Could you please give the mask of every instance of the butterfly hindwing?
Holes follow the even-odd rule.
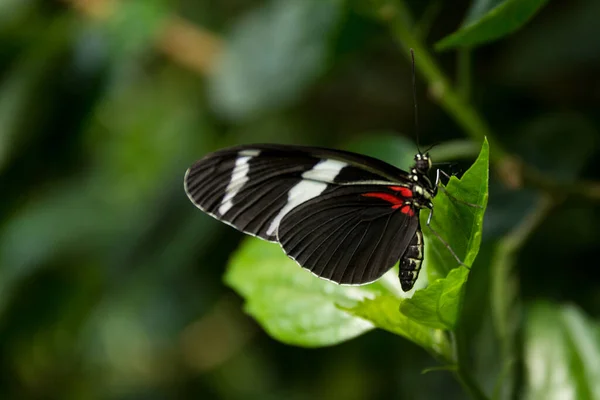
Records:
[[[381,276],[395,264],[403,255],[418,226],[418,219],[409,207],[402,210],[402,203],[406,200],[398,191],[382,185],[368,185],[358,184],[333,187],[318,198],[312,199],[290,211],[281,221],[278,231],[278,239],[286,254],[319,277],[345,284],[362,284],[372,282]]]

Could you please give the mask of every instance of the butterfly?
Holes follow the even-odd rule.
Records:
[[[209,215],[247,234],[279,244],[287,256],[318,277],[341,284],[358,285],[372,283],[399,262],[399,278],[402,289],[407,292],[415,285],[423,261],[424,245],[419,216],[421,209],[433,210],[433,200],[438,190],[437,178],[435,184],[427,177],[433,165],[428,153],[417,152],[409,173],[375,158],[350,152],[316,147],[268,144],[254,144],[227,148],[209,154],[196,162],[187,170],[184,180],[185,191],[192,203]]]

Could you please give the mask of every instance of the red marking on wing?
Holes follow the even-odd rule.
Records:
[[[400,209],[401,212],[408,215],[412,217],[415,213],[411,206],[406,204],[405,203],[403,198],[399,198],[393,195],[387,193],[373,192],[365,193],[361,196],[368,197],[372,197],[381,199],[388,202],[392,204],[392,209]]]
[[[396,197],[390,194],[385,193],[373,192],[372,193],[368,193],[362,194],[362,196],[367,197],[372,197],[381,199],[387,201],[396,206],[400,206],[403,204],[403,200]]]
[[[405,214],[409,215],[410,216],[414,216],[414,210],[408,205],[404,205],[401,209],[400,211]]]
[[[413,195],[412,191],[409,189],[405,187],[399,186],[390,186],[389,188],[392,190],[399,192],[400,192],[400,195],[406,198],[411,198]]]

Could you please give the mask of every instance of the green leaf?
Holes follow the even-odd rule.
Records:
[[[434,215],[431,222],[431,226],[448,244],[466,266],[470,267],[477,256],[481,242],[484,212],[487,205],[488,195],[489,167],[489,147],[486,139],[482,146],[481,151],[476,161],[464,174],[460,180],[453,176],[444,190],[440,189],[434,200]],[[449,271],[459,265],[446,246],[432,231],[425,226],[429,213],[421,212],[421,221],[425,237],[425,257],[430,281],[445,277]],[[479,206],[480,208],[461,203],[465,202]]]
[[[447,337],[441,329],[432,329],[399,312],[397,309],[411,299],[399,299],[393,296],[385,295],[373,299],[369,299],[362,302],[357,306],[346,310],[355,315],[371,322],[377,327],[406,338],[417,344],[435,355],[442,358],[447,362],[451,362],[452,357],[451,347]]]
[[[535,304],[531,307],[526,320],[525,335],[526,398],[532,400],[554,400],[570,398],[575,399],[600,399],[600,344],[598,340],[598,326],[587,318],[580,310],[573,306],[568,305],[559,307],[553,304],[540,302]]]
[[[290,344],[309,347],[332,345],[352,338],[377,327],[407,338],[449,363],[451,359],[450,344],[441,330],[431,328],[414,321],[400,313],[400,293],[396,292],[397,284],[396,270],[391,272],[375,283],[363,286],[342,286],[317,278],[284,255],[279,246],[255,239],[248,239],[234,255],[225,278],[227,284],[236,290],[246,301],[245,310],[258,321],[269,334],[278,340]],[[395,286],[387,285],[388,280],[393,282]]]
[[[490,11],[494,8],[503,3],[506,0],[473,0],[466,14],[463,22],[461,26],[467,26],[471,24],[476,22],[483,17]]]
[[[412,298],[406,299],[401,303],[400,310],[405,316],[426,326],[438,329],[454,330],[457,322],[464,292],[464,285],[468,278],[469,270],[462,266],[452,270],[446,278],[437,280],[424,289],[416,291]]]
[[[245,241],[233,257],[225,277],[226,283],[246,299],[245,310],[256,319],[271,336],[285,343],[310,347],[332,345],[359,335],[374,328],[372,323],[352,315],[340,308],[353,308],[366,299],[373,299],[382,294],[389,293],[381,281],[366,286],[343,286],[317,278],[307,270],[303,269],[285,255],[278,245],[252,238]]]
[[[284,107],[298,98],[301,93],[322,71],[328,54],[329,40],[340,17],[340,2],[328,0],[283,0],[271,2],[248,15],[235,26],[215,74],[210,82],[210,94],[216,110],[225,116],[234,119],[242,119],[253,114]]]
[[[446,189],[453,199],[443,192],[439,193],[434,200],[434,209],[436,213],[432,223],[433,228],[452,240],[448,243],[469,268],[475,259],[480,247],[484,213],[488,196],[488,169],[489,149],[487,141],[484,141],[479,157],[468,171],[459,179],[452,177]],[[425,227],[425,234],[428,238],[425,257],[430,276],[438,278],[427,287],[416,291],[412,298],[403,300],[400,308],[401,312],[412,320],[429,327],[437,329],[454,330],[458,319],[466,282],[469,274],[469,269],[462,265],[447,272],[449,266],[457,265],[457,262],[442,242]],[[457,199],[482,206],[478,208],[458,203]],[[424,213],[422,223],[426,222],[428,215]]]
[[[436,43],[436,50],[446,50],[459,47],[472,47],[495,40],[514,32],[524,25],[528,21],[549,1],[547,0],[506,0],[478,18],[473,18],[469,13],[468,23],[455,32]]]

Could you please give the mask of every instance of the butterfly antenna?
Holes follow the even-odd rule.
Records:
[[[425,152],[427,153],[428,152],[432,149],[440,144],[440,142],[437,142],[431,145],[431,146],[427,148]]]
[[[412,64],[412,86],[413,92],[414,114],[414,119],[416,136],[417,148],[420,154],[421,153],[420,146],[419,130],[418,117],[418,111],[416,91],[416,81],[415,64],[415,60],[414,51],[411,47],[410,49]]]

